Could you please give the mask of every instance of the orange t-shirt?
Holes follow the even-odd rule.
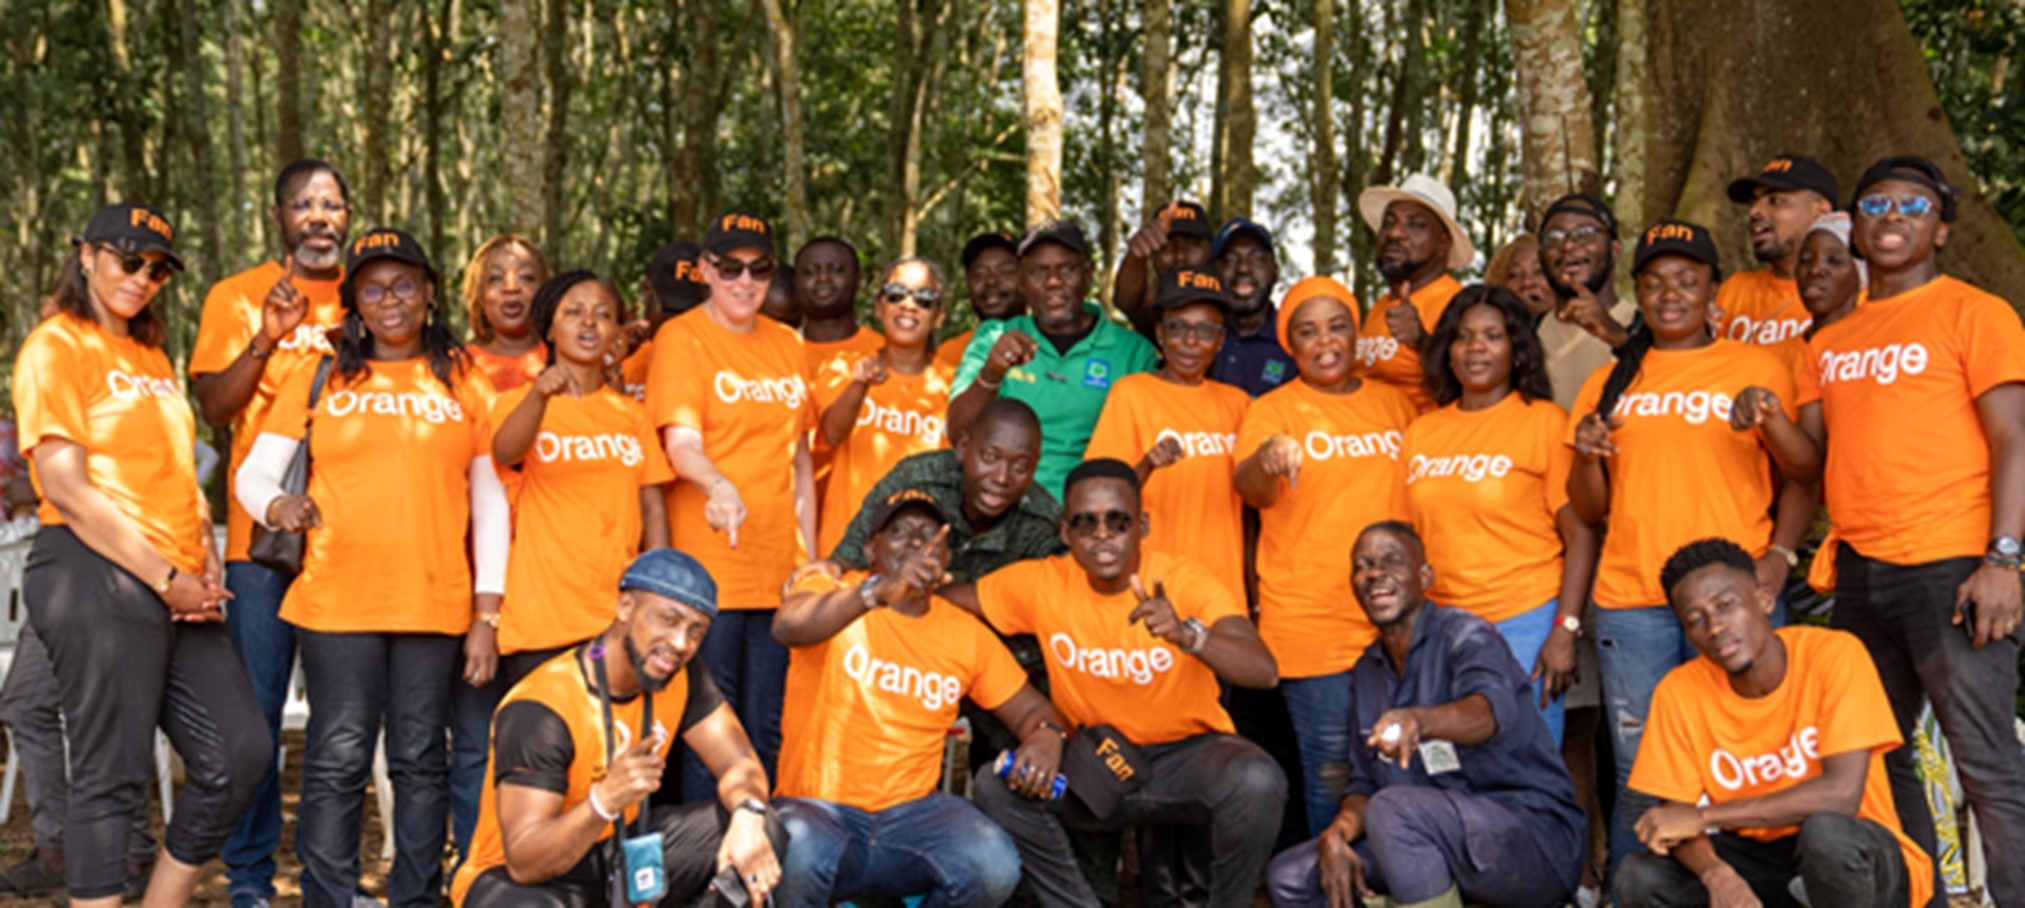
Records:
[[[343,312],[339,297],[340,280],[316,281],[296,276],[292,285],[309,300],[309,308],[294,332],[279,343],[269,357],[253,396],[230,423],[232,444],[228,462],[227,547],[223,557],[226,561],[245,560],[253,523],[228,488],[258,434],[280,386],[304,362],[315,362],[320,356],[333,352],[326,333],[341,324]],[[280,263],[269,261],[221,280],[210,289],[203,304],[198,335],[189,357],[188,372],[193,377],[224,372],[241,354],[260,330],[266,296],[283,275]]]
[[[581,642],[605,630],[613,620],[619,578],[639,550],[642,531],[639,488],[669,483],[675,478],[643,405],[603,385],[583,398],[562,394],[549,398],[535,443],[518,467],[497,467],[513,501],[514,542],[509,554],[498,640],[500,654],[561,647]],[[493,424],[498,425],[522,403],[532,389],[526,386],[503,394],[495,406]]]
[[[960,366],[969,342],[976,332],[974,328],[955,336],[943,340],[937,348],[936,362],[949,366],[953,371]]]
[[[1945,275],[1920,288],[1883,300],[1872,300],[1815,335],[1801,370],[1799,402],[1820,401],[1829,436],[1823,484],[1836,535],[1866,556],[1895,564],[1916,564],[1948,558],[1980,556],[1990,535],[1992,474],[1990,450],[1975,400],[1997,385],[2025,381],[2025,328],[2006,301]]]
[[[1786,649],[1787,674],[1776,691],[1752,700],[1734,692],[1722,667],[1706,658],[1697,658],[1670,671],[1655,689],[1644,737],[1628,782],[1631,789],[1680,805],[1719,804],[1767,796],[1821,776],[1826,757],[1863,750],[1871,753],[1857,817],[1874,821],[1891,831],[1903,852],[1910,885],[1910,906],[1925,906],[1931,893],[1933,872],[1930,858],[1901,830],[1882,757],[1903,743],[1877,672],[1863,644],[1844,631],[1792,625],[1775,633]],[[1732,831],[1742,837],[1768,842],[1799,834],[1798,824],[1775,828],[1740,828]]]
[[[1002,634],[1032,633],[1038,638],[1048,669],[1053,702],[1064,717],[1077,726],[1112,724],[1131,742],[1142,746],[1168,743],[1208,732],[1233,733],[1232,721],[1219,702],[1220,686],[1214,671],[1201,659],[1181,652],[1126,618],[1139,604],[1134,592],[1101,595],[1091,588],[1088,576],[1070,554],[1017,562],[984,577],[976,586],[983,616]],[[1161,582],[1180,620],[1194,617],[1211,627],[1226,617],[1245,617],[1243,600],[1202,567],[1162,553],[1142,551],[1138,574],[1149,593]]]
[[[1658,580],[1663,564],[1680,547],[1699,538],[1733,539],[1757,557],[1769,547],[1773,528],[1774,466],[1756,431],[1736,432],[1728,423],[1734,396],[1749,386],[1762,386],[1777,394],[1789,417],[1795,414],[1793,374],[1769,350],[1720,338],[1706,347],[1688,350],[1649,350],[1638,375],[1620,398],[1611,416],[1621,422],[1611,437],[1619,452],[1605,463],[1609,479],[1609,527],[1600,556],[1594,598],[1604,609],[1664,606],[1668,599]],[[1565,440],[1571,445],[1579,419],[1595,410],[1612,366],[1603,366],[1589,376],[1577,398]]]
[[[1135,466],[1162,437],[1174,436],[1185,451],[1180,460],[1151,474],[1142,490],[1142,502],[1152,524],[1144,545],[1204,566],[1231,590],[1244,590],[1242,501],[1234,487],[1236,438],[1251,400],[1241,389],[1208,380],[1194,387],[1169,383],[1151,372],[1125,376],[1114,384],[1088,444],[1085,458],[1111,457]]]
[[[642,403],[646,402],[647,382],[652,360],[653,342],[650,337],[632,351],[622,363],[621,368],[624,393]]]
[[[874,485],[902,458],[940,448],[945,442],[945,418],[954,371],[950,366],[932,362],[921,374],[910,376],[891,371],[884,382],[867,389],[852,433],[841,446],[831,449],[831,475],[824,489],[818,524],[819,553],[833,551]],[[815,397],[817,418],[842,396],[851,382],[851,370],[858,356],[833,357],[815,377]]]
[[[1466,412],[1453,404],[1421,416],[1406,432],[1401,456],[1411,521],[1424,539],[1428,563],[1434,566],[1434,581],[1427,594],[1434,601],[1472,612],[1494,624],[1533,609],[1559,596],[1563,565],[1563,545],[1555,514],[1568,503],[1567,482],[1574,451],[1566,444],[1568,413],[1550,400],[1527,401],[1515,391],[1484,411]]]
[[[667,505],[672,546],[696,557],[710,572],[718,587],[720,608],[732,611],[776,608],[789,573],[806,559],[810,541],[803,538],[795,514],[793,454],[814,423],[801,342],[792,329],[761,317],[749,334],[734,333],[711,319],[708,307],[700,306],[665,322],[657,333],[649,377],[647,411],[658,430],[678,426],[700,432],[706,456],[737,490],[749,513],[738,533],[738,549],[731,549],[727,534],[713,530],[705,520],[706,492],[694,482],[679,481],[669,486]]]
[[[1408,519],[1400,451],[1404,434],[1419,412],[1410,397],[1390,385],[1366,380],[1351,394],[1337,395],[1315,390],[1304,381],[1292,381],[1252,402],[1239,433],[1236,452],[1239,462],[1254,455],[1268,437],[1286,434],[1301,445],[1302,461],[1294,483],[1284,483],[1282,498],[1262,512],[1257,558],[1260,635],[1276,657],[1282,678],[1305,678],[1347,672],[1378,634],[1353,601],[1349,579],[1352,546],[1359,533],[1373,522]]]
[[[515,356],[504,356],[490,353],[474,342],[466,345],[465,350],[477,368],[490,379],[495,390],[503,393],[532,383],[547,367],[547,345],[543,342],[525,353]]]
[[[847,378],[850,363],[863,356],[876,354],[884,347],[884,338],[877,333],[859,325],[851,336],[841,341],[813,342],[802,340],[808,380],[818,396],[818,405],[811,417],[819,423],[822,413],[821,386],[824,374],[841,364]],[[833,469],[834,452],[818,430],[811,441],[812,463],[818,503],[826,501],[829,482]],[[819,521],[819,538],[822,532]]]
[[[1361,320],[1355,354],[1358,373],[1368,379],[1390,385],[1408,394],[1421,413],[1435,408],[1435,399],[1424,387],[1424,372],[1418,351],[1395,340],[1386,319],[1387,310],[1400,304],[1395,294],[1388,291]],[[1409,301],[1417,308],[1424,331],[1431,333],[1451,300],[1463,287],[1450,275],[1444,274],[1424,287],[1409,294]]]
[[[1812,317],[1802,301],[1795,280],[1776,277],[1768,267],[1735,274],[1723,281],[1718,291],[1716,303],[1723,313],[1724,324],[1721,336],[1727,339],[1764,346],[1772,346],[1793,340],[1804,340],[1804,333],[1812,323]]]
[[[981,621],[940,597],[931,597],[927,613],[913,617],[885,608],[871,610],[826,641],[793,649],[787,675],[777,796],[816,799],[874,813],[933,793],[941,776],[944,736],[958,718],[960,702],[967,697],[988,711],[1002,706],[1026,685],[1026,675],[1004,644]],[[839,581],[819,574],[804,579],[795,590],[819,593],[858,586],[868,575],[855,571]]]
[[[27,335],[16,355],[12,390],[21,453],[29,459],[31,477],[41,502],[37,515],[44,526],[66,523],[44,490],[39,466],[29,454],[45,439],[61,438],[85,448],[87,478],[178,572],[202,574],[208,542],[202,493],[196,481],[194,451],[195,420],[179,379],[163,350],[105,332],[97,323],[60,311],[43,320]]]
[[[466,542],[470,521],[469,471],[474,458],[490,455],[493,392],[483,373],[466,367],[447,390],[430,369],[426,356],[397,361],[372,361],[359,381],[347,381],[333,364],[318,402],[311,433],[309,495],[318,507],[322,528],[307,530],[303,567],[284,599],[279,617],[301,628],[326,633],[465,633],[471,621],[473,582]],[[307,420],[308,395],[317,367],[311,360],[282,385],[261,432],[301,440]]]
[[[569,811],[589,797],[590,788],[607,774],[606,735],[602,702],[573,649],[547,661],[513,687],[502,699],[499,710],[517,703],[538,703],[553,712],[566,726],[574,758],[567,769],[560,813]],[[502,775],[494,761],[499,741],[489,748],[478,821],[473,831],[468,855],[451,880],[451,902],[461,907],[477,878],[486,871],[507,864],[496,795]],[[654,749],[667,757],[678,733],[674,725],[683,718],[683,704],[690,700],[690,674],[686,665],[655,698],[654,728],[660,742]],[[644,720],[645,696],[612,701],[613,742],[615,751],[629,746]],[[645,800],[622,811],[623,822],[631,825]],[[602,842],[613,834],[612,823],[601,823],[596,841]]]

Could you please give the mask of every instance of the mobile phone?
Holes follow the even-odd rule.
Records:
[[[751,903],[750,894],[737,866],[733,864],[728,864],[712,881],[709,887],[709,892],[715,895],[719,904],[731,906],[731,908],[748,908]]]
[[[1976,634],[1978,611],[1977,603],[1971,599],[1962,603],[1961,610],[1964,630],[1973,641]]]

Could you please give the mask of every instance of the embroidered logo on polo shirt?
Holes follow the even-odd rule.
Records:
[[[1086,361],[1083,378],[1083,385],[1090,388],[1107,389],[1111,384],[1109,364],[1107,360],[1092,358]]]
[[[1262,375],[1263,379],[1276,384],[1284,382],[1286,377],[1285,364],[1278,360],[1269,360],[1265,365]]]

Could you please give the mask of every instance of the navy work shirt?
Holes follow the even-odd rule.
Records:
[[[1269,318],[1259,330],[1248,334],[1241,334],[1234,326],[1227,329],[1211,370],[1210,379],[1240,388],[1255,399],[1298,376],[1296,364],[1277,337],[1275,320]]]

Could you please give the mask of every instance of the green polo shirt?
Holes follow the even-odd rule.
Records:
[[[1095,328],[1066,353],[1062,353],[1039,331],[1031,314],[981,324],[966,349],[951,396],[962,394],[978,377],[998,337],[1007,330],[1020,330],[1035,341],[1038,349],[1033,360],[1008,372],[997,394],[1022,401],[1034,410],[1042,427],[1041,453],[1033,481],[1060,500],[1066,475],[1084,458],[1084,452],[1113,383],[1126,375],[1154,370],[1159,357],[1151,344],[1135,332],[1110,320],[1097,305],[1086,302],[1083,309],[1095,316]]]

